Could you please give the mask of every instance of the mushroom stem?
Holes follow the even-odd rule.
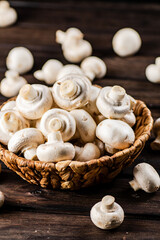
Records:
[[[125,89],[119,86],[116,86],[116,85],[112,87],[110,93],[109,92],[109,97],[115,101],[119,101],[118,102],[122,101],[122,100],[124,97],[126,92]]]
[[[19,121],[15,113],[11,112],[8,112],[4,114],[3,117],[3,122],[6,127],[7,128],[9,132],[16,132],[18,130],[19,122]]]
[[[0,4],[0,10],[4,10],[9,8],[10,6],[9,2],[5,1],[1,1]]]
[[[41,81],[43,81],[45,77],[43,71],[41,70],[37,70],[34,74],[35,78],[36,78]]]
[[[65,80],[67,81],[62,82],[60,87],[60,91],[61,95],[65,98],[69,98],[73,97],[76,93],[77,91],[77,85],[75,84],[76,83],[70,80]]]
[[[24,85],[21,89],[19,93],[20,96],[26,100],[29,100],[30,101],[36,98],[38,94],[36,90],[29,84],[25,84],[27,85]]]
[[[63,121],[58,118],[54,118],[50,120],[49,123],[49,129],[52,131],[59,131],[63,129],[64,125],[64,123],[62,122]]]
[[[34,148],[31,148],[24,150],[24,157],[29,160],[37,160],[37,156],[36,152],[37,148],[36,147],[32,147]]]
[[[159,132],[157,137],[151,144],[151,145],[152,150],[156,150],[154,151],[159,150],[160,150],[160,132]]]
[[[48,136],[48,143],[61,142],[63,142],[61,133],[58,131],[56,132],[50,133]]]
[[[101,210],[105,212],[107,209],[107,211],[113,208],[115,200],[116,199],[112,196],[108,195],[104,197],[103,198],[101,204]]]
[[[7,79],[12,80],[10,81],[15,81],[20,79],[18,78],[19,76],[18,72],[11,70],[7,70],[9,71],[6,71],[5,75]]]
[[[95,77],[95,73],[92,71],[88,71],[87,70],[86,75],[90,80],[93,80]]]
[[[140,188],[141,190],[141,188],[137,181],[135,180],[137,179],[133,179],[133,180],[129,182],[130,186],[135,190],[133,191],[138,191]]]

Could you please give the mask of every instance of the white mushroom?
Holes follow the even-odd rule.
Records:
[[[15,110],[16,108],[16,101],[7,101],[9,102],[5,103],[1,109],[1,111],[8,110]]]
[[[127,123],[128,124],[132,127],[134,126],[136,122],[136,118],[133,112],[134,111],[131,111],[125,115],[122,119],[119,119]]]
[[[133,180],[129,182],[130,186],[136,191],[140,189],[141,189],[148,193],[156,192],[159,189],[160,185],[160,178],[158,174],[154,168],[149,164],[145,163],[141,163],[137,165],[134,168],[133,172],[134,178]]]
[[[44,81],[48,84],[53,84],[57,79],[58,74],[63,67],[63,64],[59,61],[55,59],[51,59],[49,60],[43,65],[42,70],[37,70],[39,71],[34,72],[34,77],[39,80],[42,81]]]
[[[83,59],[91,55],[92,53],[92,49],[91,44],[87,41],[83,39],[83,35],[81,31],[79,29],[75,28],[70,28],[65,32],[58,30],[56,33],[56,42],[62,44],[62,48],[64,56],[68,61],[73,62],[79,62]]]
[[[81,108],[85,105],[86,105],[89,100],[90,97],[91,85],[90,81],[85,76],[79,75],[70,74],[65,76],[56,82],[55,83],[53,87],[53,94],[54,100],[58,106],[62,108],[67,110],[71,110],[77,108]]]
[[[153,150],[160,150],[160,118],[158,118],[155,122],[154,124],[153,131],[156,137],[156,138],[151,144],[152,151]]]
[[[11,8],[9,2],[7,1],[0,1],[0,27],[5,27],[9,26],[13,24],[17,21],[17,13],[15,9]]]
[[[93,78],[101,78],[105,76],[107,69],[106,65],[100,58],[93,56],[86,58],[82,61],[81,66],[82,69],[86,76],[92,81],[95,79]]]
[[[68,64],[68,65],[63,66],[59,72],[57,76],[57,80],[62,78],[67,75],[72,74],[80,75],[84,75],[84,74],[80,67],[76,65],[72,64]]]
[[[148,80],[154,83],[160,83],[160,57],[157,57],[155,60],[155,64],[152,64],[148,65],[145,71],[146,76]]]
[[[125,28],[121,29],[117,32],[116,33],[113,38],[112,43],[113,49],[116,54],[122,57],[126,57],[132,55],[133,55],[140,49],[142,42],[139,34],[138,33],[138,32],[131,28]]]
[[[47,137],[49,133],[54,132],[61,131],[59,132],[63,135],[62,136],[63,141],[67,141],[71,139],[71,137],[75,134],[76,128],[76,123],[74,118],[70,113],[65,110],[56,108],[52,109],[51,109],[44,113],[41,119],[36,124],[39,130],[41,130],[41,131],[45,137]]]
[[[37,159],[36,150],[38,146],[39,145],[43,143],[44,143],[44,137],[40,130],[39,130],[35,128],[27,128],[18,131],[12,136],[8,143],[8,150],[14,153],[18,153],[19,152],[23,153],[25,158],[29,160],[35,160]]]
[[[70,143],[66,142],[64,143],[62,139],[62,137],[59,131],[57,132],[53,132],[48,135],[48,142],[39,146],[37,149],[37,156],[40,161],[47,162],[53,162],[55,163],[61,161],[67,160],[71,160],[73,159],[75,155],[75,151],[74,146]]]
[[[74,160],[82,162],[86,162],[90,160],[99,158],[101,154],[99,148],[93,143],[86,143],[84,146],[84,147],[75,146],[75,156]]]
[[[23,47],[14,47],[9,53],[6,60],[6,64],[8,69],[11,70],[17,71],[19,74],[23,74],[31,70],[33,66],[34,62],[34,59],[32,54],[27,48]]]
[[[22,115],[28,119],[33,120],[41,118],[44,113],[52,107],[53,101],[52,95],[50,89],[46,86],[38,84],[35,84],[31,85],[27,84],[22,87],[16,100],[16,106],[19,111]]]
[[[11,70],[10,70],[5,73],[6,78],[5,78],[1,81],[0,88],[1,94],[2,94],[7,97],[11,97],[16,96],[23,85],[27,84],[27,83],[26,79],[20,76],[19,76],[18,72]]]
[[[24,118],[16,111],[12,110],[5,110],[0,112],[0,142],[7,146],[8,142],[13,135],[13,134],[19,130],[24,128],[28,128],[30,125],[29,121]]]
[[[92,221],[98,228],[107,230],[116,228],[121,225],[124,219],[124,212],[121,206],[115,202],[115,198],[109,195],[103,197],[101,201],[95,204],[92,208],[90,212],[90,216]]]
[[[106,151],[112,154],[119,150],[122,150],[129,147],[133,144],[135,139],[135,135],[133,129],[126,123],[122,121],[118,120],[106,119],[99,124],[96,129],[96,134],[97,138],[98,138],[105,143],[105,147]]]
[[[74,117],[76,121],[77,131],[82,141],[86,143],[89,142],[93,142],[95,138],[96,126],[96,124],[94,120],[89,113],[82,109],[75,109],[77,110],[73,110],[70,112],[73,117]]]
[[[0,208],[3,206],[5,199],[3,192],[0,191]]]
[[[130,96],[126,94],[126,93],[125,89],[119,86],[115,86],[111,87],[106,87],[102,88],[97,99],[96,105],[101,114],[107,118],[115,118],[119,119],[124,117],[126,114],[130,112],[132,106]]]

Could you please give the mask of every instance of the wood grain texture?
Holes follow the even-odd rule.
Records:
[[[160,5],[156,3],[145,2],[137,3],[98,1],[63,1],[65,0],[57,1],[24,1],[18,0],[10,2],[18,12],[19,18],[18,22],[13,26],[6,29],[0,29],[0,78],[2,78],[6,69],[5,64],[5,59],[10,49],[16,46],[26,46],[33,52],[35,59],[35,65],[33,70],[25,76],[29,83],[39,83],[34,78],[32,74],[34,71],[42,66],[44,62],[50,58],[57,58],[64,63],[67,63],[64,59],[59,45],[55,43],[55,33],[58,28],[64,30],[71,26],[79,27],[85,34],[86,39],[90,41],[93,46],[95,55],[103,58],[106,63],[108,68],[108,72],[104,80],[96,80],[94,84],[99,84],[102,86],[118,84],[124,86],[128,93],[136,98],[144,101],[151,110],[154,118],[160,117],[160,85],[154,85],[146,80],[144,72],[147,65],[154,62],[155,57],[159,55],[160,51],[160,18]],[[6,201],[4,207],[0,209],[0,239],[19,240],[19,239],[40,240],[54,239],[55,240],[77,240],[81,239],[94,240],[106,239],[117,240],[121,239],[124,240],[160,240],[160,231],[159,227],[160,219],[160,192],[153,194],[147,194],[141,191],[134,193],[127,182],[132,179],[132,171],[134,166],[139,162],[146,162],[150,163],[160,172],[160,161],[159,152],[153,152],[149,146],[154,136],[152,136],[142,153],[132,166],[126,169],[110,184],[72,192],[64,191],[55,191],[47,189],[43,189],[38,186],[31,185],[6,168],[4,165],[0,177],[0,190],[4,192],[6,197]],[[110,194],[116,197],[117,202],[124,208],[125,214],[125,221],[118,229],[105,232],[96,228],[91,222],[89,216],[90,208],[106,194]],[[141,50],[136,56],[125,58],[121,58],[115,55],[112,49],[111,42],[114,33],[120,28],[129,26],[134,28],[140,33],[143,43]],[[0,96],[0,104],[7,99],[2,96]]]

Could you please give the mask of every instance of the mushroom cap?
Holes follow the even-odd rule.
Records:
[[[42,70],[39,70],[34,73],[34,77],[38,79],[38,80],[42,80],[43,82],[43,80],[48,84],[52,84],[57,80],[57,76],[60,70],[62,69],[63,65],[61,62],[55,59],[51,59],[49,60],[43,65]]]
[[[112,148],[120,149],[124,149],[129,147],[130,145],[134,143],[135,139],[135,135],[133,130],[128,124],[124,122],[119,120],[107,119],[106,119],[99,124],[96,129],[96,134],[97,138],[98,138]]]
[[[23,74],[31,70],[32,68],[34,63],[34,59],[32,54],[27,48],[23,47],[14,47],[9,53],[6,60],[6,64],[8,69],[17,71],[19,74]]]
[[[9,109],[11,110],[5,110],[0,112],[0,142],[5,145],[9,144],[8,143],[8,142],[15,132],[21,129],[25,128],[29,128],[30,124],[29,121],[24,118],[19,114],[20,113],[16,111]]]
[[[105,76],[107,69],[106,65],[100,58],[93,56],[91,56],[86,58],[82,61],[81,66],[81,67],[83,71],[89,79],[93,80],[95,77],[99,78],[103,78],[101,77]]]
[[[49,133],[57,131],[59,131],[61,132],[63,141],[67,141],[75,134],[76,128],[76,123],[74,118],[70,113],[65,110],[57,108],[53,108],[55,109],[51,109],[44,113],[42,117],[37,123],[37,127],[41,130],[45,137],[47,137]]]
[[[19,75],[18,73],[12,70],[10,70],[5,73],[6,77],[7,78],[4,78],[1,82],[0,86],[1,94],[7,97],[11,97],[16,96],[23,85],[27,84],[27,83],[26,79],[20,76]]]
[[[44,143],[44,137],[40,130],[39,130],[35,128],[27,128],[20,130],[15,133],[11,138],[8,143],[8,150],[14,153],[16,153],[20,151],[23,151],[24,149],[37,146],[43,143]]]
[[[138,32],[131,28],[122,28],[124,29],[120,29],[114,36],[112,40],[112,44],[114,52],[118,55],[122,57],[124,57],[129,56],[134,54],[140,49],[142,42],[139,34],[138,33]]]
[[[160,83],[160,66],[159,66],[155,64],[152,64],[148,65],[145,71],[146,76],[148,80],[154,83]]]
[[[11,110],[16,108],[16,101],[10,101],[6,103],[5,103],[1,109],[1,111],[7,110]]]
[[[114,86],[112,87],[106,87],[102,88],[97,99],[96,103],[97,107],[101,114],[107,118],[115,118],[119,119],[124,117],[126,114],[130,112],[131,106],[131,101],[130,96],[126,94],[125,89],[119,86]]]
[[[45,112],[50,109],[53,103],[53,100],[52,95],[50,89],[46,86],[38,84],[35,84],[31,85],[27,84],[21,88],[20,92],[16,100],[16,106],[22,115],[28,119],[32,120],[41,118],[44,113]]]
[[[85,105],[86,105],[90,97],[91,85],[90,81],[85,76],[79,75],[70,74],[65,76],[56,82],[55,83],[53,87],[53,98],[57,105],[63,109],[70,110],[83,107]]]
[[[8,1],[0,1],[0,27],[6,27],[11,25],[15,23],[17,19],[17,11],[16,13],[15,9],[11,8]]]
[[[124,218],[124,212],[120,205],[115,202],[114,203],[114,198],[111,196],[105,196],[102,200],[102,201],[95,204],[92,208],[90,212],[90,216],[92,221],[98,228],[102,229],[106,229],[106,230],[115,228],[117,227],[123,222]]]
[[[83,142],[93,142],[95,138],[96,128],[96,124],[94,120],[89,113],[82,109],[75,109],[77,110],[73,110],[70,112],[73,117],[75,118],[76,122],[77,130]]]
[[[64,66],[63,66],[59,72],[57,76],[57,80],[62,78],[67,75],[72,74],[80,75],[84,75],[84,74],[79,66],[78,66],[74,64],[68,64]]]
[[[93,143],[87,143],[83,146],[85,147],[79,147],[75,146],[75,150],[77,154],[74,155],[76,155],[75,158],[76,161],[86,162],[90,160],[99,158],[101,154],[99,148]]]
[[[146,192],[150,193],[154,192],[158,190],[160,186],[160,178],[157,172],[150,164],[145,163],[141,163],[139,164],[138,164],[134,167],[133,174],[136,181],[142,189]]]

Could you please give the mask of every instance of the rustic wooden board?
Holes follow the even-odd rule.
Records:
[[[147,65],[153,62],[155,57],[159,55],[160,51],[160,5],[157,3],[137,3],[97,1],[59,1],[22,1],[11,1],[12,5],[17,9],[19,17],[19,21],[13,26],[6,29],[0,29],[0,78],[4,77],[5,65],[5,59],[9,50],[15,46],[26,46],[33,52],[35,59],[35,65],[33,70],[25,76],[30,83],[39,83],[34,78],[32,74],[34,70],[40,68],[47,59],[52,58],[57,58],[64,63],[67,63],[64,59],[59,45],[55,44],[55,31],[58,29],[65,29],[71,26],[75,26],[80,28],[85,33],[85,37],[92,43],[94,50],[94,54],[103,58],[107,65],[108,69],[107,76],[102,80],[95,81],[95,84],[99,84],[102,86],[118,84],[126,88],[127,92],[136,98],[145,101],[148,106],[151,110],[154,118],[160,117],[160,85],[155,85],[147,81],[145,77],[144,71]],[[160,240],[160,192],[153,194],[147,194],[141,191],[134,193],[127,182],[132,179],[132,170],[136,163],[144,161],[150,163],[160,172],[160,153],[150,150],[150,144],[152,137],[139,157],[132,166],[126,169],[110,184],[72,192],[68,191],[55,191],[48,189],[43,189],[38,186],[27,183],[14,173],[7,169],[4,165],[0,177],[0,190],[4,192],[6,197],[6,201],[4,206],[0,211],[0,239],[16,240],[23,239],[35,240],[50,239],[58,240],[85,239],[89,240],[93,239],[97,240],[102,239],[113,240],[126,239],[147,240]],[[89,214],[91,207],[106,194],[110,194],[116,197],[117,202],[121,204],[125,212],[125,221],[118,229],[105,232],[96,228],[90,221]],[[143,41],[143,45],[140,51],[136,56],[127,58],[120,58],[114,54],[111,45],[111,40],[114,33],[120,28],[127,26],[132,27],[139,31]],[[7,99],[2,96],[0,96],[0,104]]]

